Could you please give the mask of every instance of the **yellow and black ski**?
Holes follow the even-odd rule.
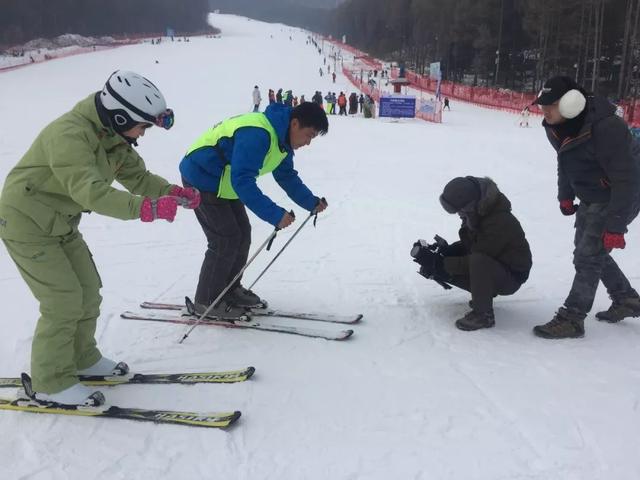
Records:
[[[91,386],[112,386],[136,384],[172,384],[191,385],[201,383],[234,383],[246,381],[251,378],[255,371],[255,367],[245,367],[247,368],[237,370],[212,372],[168,373],[151,374],[133,373],[121,376],[80,376],[80,381],[86,385]],[[21,379],[17,377],[7,377],[5,378],[0,378],[0,388],[17,388],[22,386]]]
[[[237,421],[242,413],[238,411],[207,413],[131,408],[126,408],[114,406],[85,407],[79,406],[65,406],[58,404],[42,404],[34,400],[25,398],[19,398],[14,400],[0,399],[0,410],[9,410],[25,412],[107,418],[123,419],[156,423],[161,424],[170,424],[197,427],[214,428],[228,428]]]

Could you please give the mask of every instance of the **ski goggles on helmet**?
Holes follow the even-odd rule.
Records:
[[[174,124],[174,113],[172,109],[167,109],[159,115],[156,116],[154,124],[159,127],[163,128],[167,130],[171,128]]]

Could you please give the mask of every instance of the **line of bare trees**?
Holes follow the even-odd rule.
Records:
[[[206,17],[209,10],[208,0],[18,0],[0,0],[0,45],[9,46],[20,44],[37,37],[51,38],[66,33],[74,33],[93,36],[108,35],[120,35],[163,32],[169,27],[179,32],[191,32],[206,29]]]
[[[440,61],[445,78],[480,85],[489,85],[535,91],[550,74],[562,74],[571,76],[591,90],[621,98],[640,95],[640,34],[639,30],[640,0],[393,0],[350,0],[333,11],[325,27],[327,31],[338,36],[346,34],[349,42],[362,49],[391,60],[402,61],[422,74],[428,69],[429,63]]]

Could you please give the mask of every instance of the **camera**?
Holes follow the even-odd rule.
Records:
[[[414,259],[414,261],[422,265],[430,260],[433,254],[443,255],[445,250],[449,246],[446,240],[438,235],[434,236],[435,243],[429,245],[424,239],[420,239],[413,244],[410,254]]]
[[[410,253],[411,257],[413,257],[414,261],[421,265],[428,262],[433,252],[432,245],[429,245],[424,239],[420,239],[413,244]]]
[[[443,272],[442,264],[443,252],[450,245],[441,237],[437,235],[434,237],[435,243],[429,245],[424,239],[420,239],[414,243],[410,251],[411,256],[415,262],[422,266],[418,272],[424,277],[435,281],[446,289],[451,289],[450,285],[446,283],[448,277]]]

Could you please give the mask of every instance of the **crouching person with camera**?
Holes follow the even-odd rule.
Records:
[[[428,245],[423,241],[416,242],[411,252],[414,260],[421,265],[420,274],[439,283],[447,289],[450,284],[470,292],[472,297],[470,304],[471,311],[456,321],[456,327],[462,330],[470,331],[494,326],[493,297],[514,294],[528,278],[532,263],[531,252],[522,227],[511,211],[511,203],[491,179],[468,176],[454,178],[445,187],[440,199],[441,206],[450,214],[458,214],[463,222],[459,232],[460,240],[450,245],[443,239],[436,236],[436,244]]]

